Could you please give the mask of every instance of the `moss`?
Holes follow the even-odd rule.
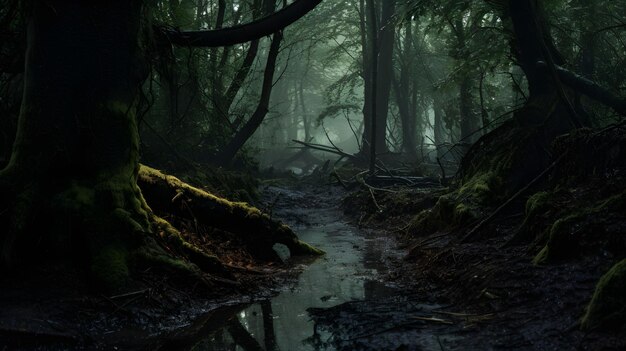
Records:
[[[533,240],[537,240],[544,244],[549,236],[550,225],[547,219],[554,215],[554,211],[553,200],[556,196],[556,192],[552,192],[540,191],[529,197],[525,205],[525,216],[519,230],[515,233],[514,237],[510,239],[509,244],[513,244],[523,242],[529,242]]]
[[[591,301],[587,308],[581,322],[582,328],[587,330],[602,327],[616,329],[622,329],[626,328],[626,258],[612,267],[607,273],[602,276],[597,285]]]
[[[218,197],[203,190],[192,186],[173,176],[167,175],[155,169],[141,164],[139,172],[143,180],[148,182],[153,181],[163,180],[171,186],[180,190],[180,191],[190,193],[193,197],[200,198],[214,204],[221,209],[225,209],[231,214],[237,211],[247,213],[247,217],[259,217],[263,215],[257,208],[250,206],[246,203],[242,202],[233,202],[223,198]]]
[[[175,272],[175,273],[182,274],[186,277],[191,277],[196,279],[200,279],[202,274],[199,268],[194,264],[185,261],[167,254],[154,244],[149,244],[143,246],[133,254],[133,259],[137,265],[146,265],[150,267],[156,266],[163,269]]]
[[[544,263],[548,260],[549,256],[548,251],[548,247],[546,244],[540,251],[533,259],[532,262],[537,265],[540,264]]]
[[[67,208],[74,209],[74,210],[88,206],[92,206],[94,204],[95,192],[93,188],[85,186],[80,185],[76,183],[72,183],[65,191],[58,196],[59,203],[62,207]]]
[[[455,199],[453,194],[449,194],[440,197],[432,209],[422,211],[414,217],[409,225],[408,232],[415,235],[428,234],[441,230],[452,229],[475,221],[479,216],[478,208],[470,203]]]
[[[493,171],[482,173],[478,173],[464,182],[458,190],[458,194],[462,197],[471,197],[475,199],[480,203],[489,204],[494,202],[494,193],[497,193],[502,186],[502,179]]]
[[[91,279],[97,286],[108,291],[112,291],[124,286],[128,281],[130,275],[128,265],[128,252],[122,245],[109,245],[98,252],[92,257],[91,266]]]
[[[453,213],[453,217],[452,217],[454,225],[460,225],[472,222],[478,217],[478,215],[473,207],[463,203],[460,203],[455,206]]]
[[[554,259],[561,259],[573,256],[577,253],[578,244],[574,238],[575,234],[574,227],[577,223],[581,221],[583,216],[580,214],[573,214],[557,220],[550,228],[548,242],[538,255],[532,260],[536,264],[541,264]]]
[[[550,193],[543,191],[533,194],[527,201],[525,207],[525,213],[527,217],[534,216],[536,213],[545,208],[545,207],[549,202],[552,196]]]
[[[178,216],[190,218],[188,213],[193,212],[193,219],[207,226],[234,234],[245,243],[249,252],[255,257],[271,259],[275,256],[273,245],[278,242],[287,245],[294,255],[307,254],[317,254],[321,251],[302,245],[298,240],[294,232],[288,227],[278,222],[272,220],[258,209],[242,202],[233,202],[213,195],[203,190],[191,186],[174,177],[166,175],[157,170],[143,165],[140,170],[141,185],[149,199],[154,198],[153,204],[162,204],[161,212],[173,213]],[[155,224],[163,226],[162,231],[166,233],[173,233],[172,228],[158,219],[155,219]],[[178,246],[182,247],[180,235],[176,234],[168,235],[170,240],[178,240]],[[182,203],[186,204],[185,209],[181,211]]]
[[[561,259],[575,256],[580,253],[581,238],[589,232],[594,225],[601,224],[604,219],[610,212],[623,213],[626,209],[626,191],[603,200],[598,201],[590,206],[581,208],[574,213],[567,214],[554,222],[549,231],[549,238],[547,244],[532,261],[538,264],[545,263],[553,259]]]
[[[320,256],[326,253],[322,250],[318,249],[307,243],[299,240],[296,240],[294,244],[286,246],[289,248],[292,255],[307,255]]]

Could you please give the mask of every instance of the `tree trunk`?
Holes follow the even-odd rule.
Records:
[[[382,14],[378,40],[379,54],[376,90],[376,101],[376,147],[377,153],[384,153],[389,151],[386,142],[387,123],[389,108],[389,102],[391,89],[393,70],[393,53],[395,38],[395,26],[393,21],[393,17],[395,12],[396,0],[384,0],[382,3]]]
[[[438,99],[434,99],[433,103],[434,117],[433,133],[434,137],[434,141],[436,149],[436,154],[438,159],[441,159],[445,153],[446,148],[444,149],[445,138],[444,127],[444,120],[443,116],[444,112]]]
[[[141,1],[112,0],[94,5],[88,1],[34,1],[27,30],[28,37],[23,101],[15,144],[9,165],[0,172],[0,186],[9,186],[8,196],[2,199],[13,204],[2,219],[10,222],[0,238],[3,267],[18,264],[34,259],[43,260],[39,254],[58,256],[84,254],[93,279],[106,285],[118,285],[128,276],[130,255],[148,238],[140,233],[150,232],[149,210],[136,183],[138,170],[139,144],[136,115],[136,97],[147,70],[141,64],[138,43],[138,35]]]
[[[368,9],[372,4],[373,0],[368,0],[367,6],[364,0],[360,0],[359,5],[361,46],[362,60],[362,76],[364,88],[363,122],[363,127],[362,140],[360,153],[367,154],[370,146],[372,111],[372,65],[371,67],[372,55],[371,48],[374,39],[370,33],[375,32],[375,30],[368,30],[370,26],[374,25],[374,18]]]
[[[304,131],[304,138],[305,142],[311,142],[311,117],[308,115],[305,103],[303,84],[303,82],[301,81],[296,83],[297,85],[297,89],[296,96],[300,96],[299,97],[300,112],[302,116],[303,127]]]
[[[474,139],[473,134],[477,128],[475,115],[473,109],[473,98],[471,90],[472,86],[471,81],[469,77],[463,77],[459,87],[460,92],[459,97],[460,124],[461,128],[461,139],[462,143],[467,145],[472,144]]]
[[[220,152],[216,157],[216,162],[222,165],[230,163],[234,158],[237,153],[260,126],[268,112],[275,71],[276,63],[280,47],[280,43],[282,39],[282,32],[278,32],[273,35],[265,69],[260,100],[255,111],[251,117],[246,123],[234,136],[231,140]]]
[[[537,0],[509,0],[509,4],[511,19],[513,23],[515,38],[515,42],[513,46],[513,52],[517,59],[519,65],[527,78],[529,89],[530,99],[554,92],[554,85],[547,73],[537,70],[537,61],[545,61],[541,41],[545,43],[556,64],[561,65],[563,62],[547,32],[545,22],[541,15],[535,13],[532,6],[538,6]],[[543,33],[538,32],[540,28],[543,28]],[[530,3],[534,1],[534,5]]]

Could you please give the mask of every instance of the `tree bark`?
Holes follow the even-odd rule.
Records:
[[[381,26],[380,26],[378,42],[379,42],[379,54],[377,75],[376,94],[377,103],[376,104],[376,124],[377,128],[376,133],[376,148],[378,153],[384,153],[388,151],[386,140],[387,123],[393,71],[393,54],[395,38],[395,25],[393,21],[393,17],[395,13],[396,0],[383,0],[382,5]]]
[[[538,32],[535,20],[540,26],[545,27],[544,19],[535,14],[533,10],[530,2],[535,0],[509,0],[509,10],[514,29],[515,37],[515,41],[512,49],[520,67],[526,76],[528,83],[530,96],[535,97],[547,94],[554,91],[554,87],[547,73],[538,71],[536,65],[537,61],[545,61],[540,42],[542,40],[546,40],[555,60],[555,64],[562,64],[562,59],[552,44],[551,38],[546,39]]]
[[[137,38],[140,20],[141,1],[112,0],[95,6],[87,1],[34,1],[28,27],[27,50],[23,100],[12,157],[7,167],[0,172],[0,183],[11,186],[9,201],[14,205],[5,215],[10,224],[0,237],[3,267],[34,259],[41,260],[40,254],[60,256],[85,252],[92,278],[106,285],[118,285],[128,276],[130,253],[148,238],[139,233],[150,232],[149,210],[136,183],[138,167],[139,147],[136,113],[136,96],[147,73],[141,62]]]
[[[377,31],[369,29],[374,23],[375,18],[370,14],[373,12],[368,10],[374,0],[368,0],[367,5],[365,0],[360,0],[359,5],[359,13],[360,17],[359,24],[361,40],[361,58],[362,62],[361,69],[361,73],[364,88],[363,92],[364,96],[363,113],[363,128],[361,148],[360,152],[363,154],[368,154],[371,145],[370,140],[371,135],[372,105],[373,97],[372,88],[372,51],[373,39],[371,34]]]
[[[322,0],[298,0],[279,11],[262,19],[257,20],[250,23],[217,30],[205,31],[186,31],[162,30],[169,39],[172,44],[182,46],[210,47],[224,46],[228,46],[247,42],[267,36],[282,30],[302,17],[315,8]]]

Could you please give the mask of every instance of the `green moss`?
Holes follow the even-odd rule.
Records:
[[[548,259],[549,258],[548,251],[548,247],[546,244],[540,251],[533,259],[532,262],[537,265],[540,264],[545,263]]]
[[[317,256],[324,255],[325,252],[305,242],[298,240],[296,240],[294,244],[288,246],[291,254],[295,256],[300,255],[310,255]]]
[[[475,174],[474,176],[465,181],[459,189],[458,194],[463,197],[472,197],[478,200],[479,202],[487,204],[493,202],[494,197],[493,193],[498,191],[502,185],[502,179],[492,171]]]
[[[261,217],[262,213],[257,208],[250,206],[246,203],[242,202],[235,202],[219,197],[218,197],[203,190],[192,186],[173,176],[167,175],[156,169],[143,165],[141,165],[139,171],[143,179],[150,182],[150,179],[164,180],[173,187],[177,188],[181,191],[190,193],[194,197],[207,201],[211,203],[215,203],[218,208],[226,209],[230,213],[234,213],[236,210],[247,214],[248,217]]]
[[[533,216],[539,211],[545,208],[546,204],[548,204],[550,199],[552,195],[550,193],[543,191],[534,194],[527,200],[525,208],[525,212],[527,217]]]
[[[622,329],[626,328],[626,258],[612,267],[606,274],[602,276],[597,285],[591,301],[581,322],[582,328],[587,330],[602,327],[617,329]]]
[[[408,232],[415,235],[428,234],[441,230],[452,229],[474,221],[479,217],[478,208],[470,203],[455,199],[453,194],[449,194],[440,197],[432,209],[422,211],[412,219],[409,225]]]
[[[109,101],[105,107],[107,109],[113,113],[117,115],[126,115],[130,113],[131,111],[131,107],[127,103],[120,101]]]
[[[553,259],[561,259],[573,256],[578,252],[578,242],[572,237],[574,233],[573,226],[582,220],[583,215],[579,214],[574,214],[559,219],[550,227],[548,243],[532,261],[536,264],[541,264]]]
[[[555,221],[549,230],[549,238],[547,244],[532,261],[538,264],[545,263],[553,259],[560,259],[572,257],[576,255],[580,252],[580,237],[586,233],[587,228],[600,221],[610,212],[623,213],[626,209],[626,191],[595,203],[588,207],[578,209],[575,213],[571,213]]]
[[[98,252],[92,257],[91,266],[92,280],[96,285],[109,291],[112,291],[124,286],[128,281],[130,275],[128,267],[128,251],[120,245],[109,245]]]
[[[182,274],[187,277],[201,278],[201,271],[196,265],[185,261],[167,254],[162,250],[156,246],[156,244],[151,245],[145,245],[135,252],[133,256],[134,260],[140,265],[147,265],[151,267],[156,266],[160,268],[172,271],[179,274]]]
[[[258,209],[243,202],[234,202],[213,195],[203,190],[191,186],[174,177],[166,175],[157,170],[143,165],[140,170],[140,178],[145,189],[150,188],[152,184],[166,185],[171,196],[175,198],[181,197],[190,203],[192,207],[197,205],[197,211],[194,211],[197,220],[204,224],[239,236],[246,244],[248,250],[253,256],[269,258],[275,253],[272,248],[275,243],[281,243],[287,245],[294,255],[312,254],[316,255],[322,252],[299,242],[294,232],[288,227],[272,220]],[[180,248],[185,248],[184,241],[176,231],[167,223],[155,217],[154,223],[160,228],[161,236]],[[187,252],[187,257],[191,253]]]
[[[460,225],[464,224],[469,223],[475,220],[478,216],[475,209],[473,207],[463,203],[460,203],[455,206],[452,216],[453,222],[456,225]],[[441,219],[444,220],[444,218]]]

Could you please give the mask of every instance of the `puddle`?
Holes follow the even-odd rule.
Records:
[[[225,325],[211,328],[212,332],[201,341],[195,344],[194,350],[316,350],[315,339],[331,337],[322,331],[315,331],[314,323],[307,312],[308,308],[328,308],[350,301],[365,300],[387,295],[394,290],[377,280],[380,271],[386,269],[383,265],[385,254],[397,257],[401,254],[393,249],[393,242],[382,238],[365,237],[340,218],[335,211],[313,210],[329,221],[297,229],[300,238],[326,251],[325,255],[303,269],[296,284],[271,299],[252,304],[240,310],[229,318],[224,318]]]

